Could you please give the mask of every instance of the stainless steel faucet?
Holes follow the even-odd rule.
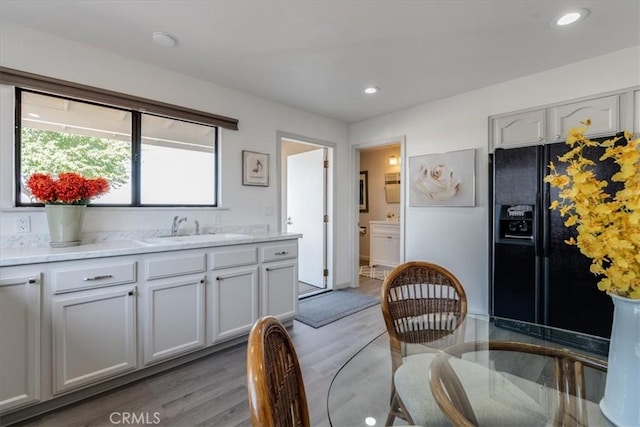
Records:
[[[187,218],[185,217],[179,219],[179,216],[175,216],[172,223],[171,230],[171,236],[176,236],[178,231],[179,225],[183,222],[187,220]]]
[[[200,225],[198,220],[194,220],[195,230],[195,235],[199,235],[200,233]]]

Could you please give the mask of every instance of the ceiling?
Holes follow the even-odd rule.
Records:
[[[568,1],[554,0],[296,1],[131,0],[127,1],[97,0],[0,0],[0,16],[4,19],[198,78],[348,123],[362,120],[640,44],[640,0]],[[589,18],[565,28],[554,27],[551,22],[564,11],[577,7],[590,9]],[[161,47],[152,42],[152,32],[167,32],[179,41],[175,47]],[[379,94],[365,96],[363,89],[370,85],[381,87]]]

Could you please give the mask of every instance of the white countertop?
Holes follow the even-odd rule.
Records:
[[[398,225],[401,223],[397,220],[376,220],[372,221],[369,221],[370,224],[383,224],[394,225]]]
[[[160,239],[136,239],[116,241],[108,241],[63,248],[53,248],[46,246],[14,247],[0,249],[0,267],[61,261],[150,253],[201,248],[225,246],[240,244],[286,240],[300,238],[302,234],[288,233],[265,233],[267,234],[237,235],[219,240],[192,242],[185,242],[171,241],[171,238],[166,238],[166,242]],[[153,241],[153,244],[145,243],[145,241]]]

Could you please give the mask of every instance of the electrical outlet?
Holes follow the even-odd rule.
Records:
[[[16,229],[17,233],[29,233],[31,230],[30,220],[30,216],[19,216],[16,220]]]

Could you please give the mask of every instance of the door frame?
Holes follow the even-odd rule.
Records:
[[[335,242],[334,238],[336,231],[336,195],[334,184],[336,181],[336,170],[335,166],[337,151],[337,144],[335,143],[314,138],[278,130],[276,133],[276,163],[278,191],[278,231],[282,232],[286,230],[286,196],[283,183],[287,181],[284,175],[282,144],[283,139],[291,140],[305,144],[315,145],[319,148],[327,148],[327,159],[329,163],[327,172],[326,199],[327,204],[326,209],[328,217],[326,240],[325,244],[328,275],[326,278],[326,288],[320,291],[330,290],[334,289],[335,279]]]
[[[350,211],[350,219],[352,240],[351,255],[351,282],[353,287],[358,287],[359,281],[359,254],[360,256],[359,243],[360,238],[359,231],[359,195],[360,151],[367,149],[390,145],[400,145],[400,156],[402,166],[400,170],[401,176],[400,181],[400,263],[403,263],[405,259],[405,241],[406,225],[405,196],[408,168],[406,153],[406,135],[399,135],[399,136],[360,143],[351,145],[351,175],[352,177],[350,189],[351,192],[350,197],[351,204]]]

